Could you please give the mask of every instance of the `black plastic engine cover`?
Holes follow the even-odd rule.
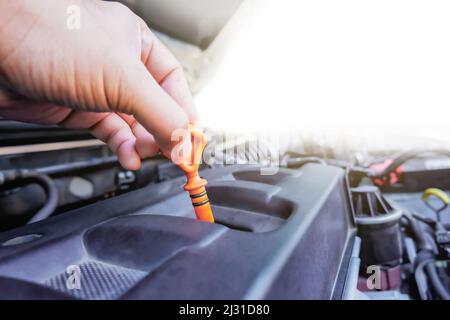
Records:
[[[270,176],[261,175],[258,167],[234,166],[204,170],[202,174],[208,181],[208,192],[216,219],[216,224],[196,221],[188,195],[183,190],[184,179],[180,178],[157,184],[54,217],[44,221],[0,234],[0,298],[23,298],[138,299],[327,299],[340,297],[354,231],[344,180],[344,171],[336,167],[308,164],[297,170],[280,169],[277,174]],[[67,289],[67,280],[74,265],[80,270],[80,289]]]

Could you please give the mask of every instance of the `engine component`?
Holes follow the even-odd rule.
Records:
[[[99,298],[120,299],[318,299],[341,298],[354,240],[355,230],[349,206],[344,169],[316,164],[306,164],[298,170],[282,169],[272,176],[260,176],[260,168],[255,166],[231,166],[204,170],[200,174],[209,180],[208,191],[216,223],[204,223],[196,219],[189,199],[181,187],[184,177],[146,186],[140,189],[50,218],[38,224],[30,224],[0,234],[0,242],[9,245],[0,247],[0,286],[5,289],[0,291],[0,298],[22,297],[30,299],[39,297],[93,299]],[[69,266],[78,266],[81,273],[81,290],[68,290],[64,284],[68,276],[66,271]],[[41,234],[27,242],[15,245],[19,236]],[[212,267],[214,272],[198,273]]]
[[[361,258],[363,266],[380,265],[390,267],[396,266],[400,263],[402,255],[402,245],[399,221],[402,216],[401,210],[393,208],[390,204],[381,194],[376,186],[361,186],[352,189],[353,204],[355,212],[355,219],[358,230],[358,236],[362,238],[361,253]]]

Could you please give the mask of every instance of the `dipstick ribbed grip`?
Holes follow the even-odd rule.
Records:
[[[198,172],[199,166],[203,151],[207,143],[206,138],[200,130],[194,126],[190,124],[189,129],[191,136],[192,149],[191,159],[192,163],[188,164],[185,162],[180,162],[179,166],[185,173],[187,178],[187,182],[184,188],[187,192],[189,192],[193,207],[198,220],[214,223],[214,218],[205,187],[207,183],[207,181],[199,176]]]

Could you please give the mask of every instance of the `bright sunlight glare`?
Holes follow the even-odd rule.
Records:
[[[450,112],[450,1],[385,0],[377,1],[348,0],[344,1],[319,0],[315,1],[270,0],[258,2],[265,4],[255,17],[238,30],[237,40],[231,43],[220,68],[205,88],[197,94],[196,101],[205,124],[218,129],[281,130],[294,128],[300,130],[329,130],[355,135],[362,131],[381,132],[396,132],[447,139],[450,135],[448,123]]]

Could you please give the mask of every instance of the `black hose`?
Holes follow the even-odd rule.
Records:
[[[425,263],[424,269],[430,281],[432,287],[436,293],[441,299],[446,300],[450,300],[450,294],[442,282],[438,275],[436,268],[434,264],[436,260],[433,253],[430,245],[426,239],[424,232],[420,227],[418,223],[418,219],[417,215],[410,214],[409,212],[404,212],[404,216],[408,221],[410,229],[412,233],[413,238],[416,242],[418,250],[414,263],[416,271],[420,265],[423,265],[422,262]]]
[[[431,260],[426,263],[425,268],[429,277],[432,286],[435,291],[440,298],[444,300],[450,300],[450,294],[443,284],[437,273],[436,267],[434,264],[435,260]]]
[[[57,207],[58,203],[58,191],[55,184],[51,179],[51,178],[46,175],[38,173],[32,172],[24,172],[21,177],[27,180],[32,181],[40,185],[44,190],[47,196],[47,200],[43,207],[30,219],[28,223],[32,223],[48,218],[54,212]]]
[[[426,239],[423,231],[414,216],[412,215],[408,212],[404,212],[403,215],[407,220],[410,229],[412,234],[412,237],[415,241],[419,252],[420,251],[432,251],[432,247],[431,246]]]
[[[426,217],[415,212],[412,212],[411,215],[413,217],[419,221],[420,221],[426,224],[432,228],[435,232],[444,232],[448,230],[449,224],[447,223],[443,223],[435,219],[428,217]]]
[[[0,185],[6,185],[11,184],[14,186],[21,186],[32,183],[35,183],[42,187],[45,192],[47,198],[45,203],[39,211],[30,219],[28,223],[32,223],[48,218],[54,212],[57,207],[58,203],[58,191],[54,183],[49,176],[41,173],[31,171],[21,170],[8,170],[6,171],[0,172]]]

